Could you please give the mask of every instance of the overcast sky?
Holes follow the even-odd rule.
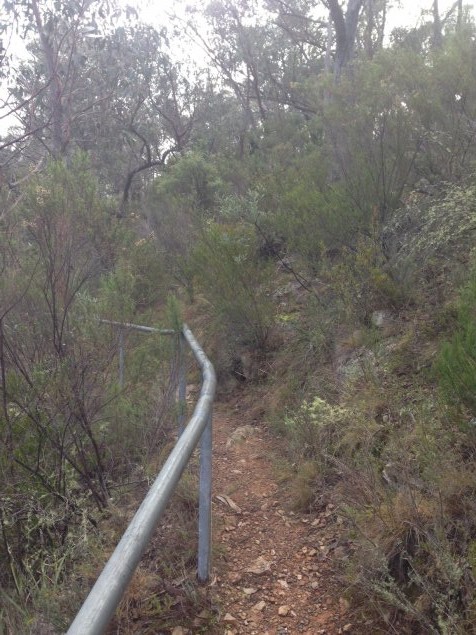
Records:
[[[395,0],[391,3],[396,6],[389,11],[388,18],[388,28],[394,28],[394,26],[406,26],[411,27],[417,25],[422,10],[431,10],[432,4],[432,0]],[[120,0],[123,5],[132,5],[138,7],[138,11],[145,21],[155,24],[162,21],[166,12],[171,12],[181,3],[176,0],[145,0]],[[439,0],[440,14],[444,15],[447,10],[454,4],[454,0]],[[206,6],[209,0],[188,0],[188,4],[197,6]],[[464,0],[464,4],[474,6],[476,0]]]
[[[118,0],[122,6],[134,6],[137,10],[140,20],[156,27],[161,27],[167,24],[167,16],[179,10],[187,4],[197,6],[206,6],[210,0],[187,0],[183,2],[175,0]],[[421,18],[422,11],[431,12],[432,0],[394,0],[394,8],[389,10],[387,21],[387,35],[394,28],[398,26],[413,27],[417,26]],[[20,56],[25,54],[23,43],[16,37],[11,43],[11,48]],[[454,0],[439,0],[440,13],[443,17],[448,9],[454,4]],[[0,107],[0,134],[5,133],[9,125],[14,122],[7,121],[11,118],[1,118],[2,111]],[[463,3],[473,7],[473,14],[476,1],[476,0],[468,0]],[[200,56],[200,52],[197,48],[197,52],[193,51],[195,57]],[[190,52],[190,44],[184,43],[189,52]],[[0,86],[0,93],[4,92]]]

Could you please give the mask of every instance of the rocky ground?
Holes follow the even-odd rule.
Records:
[[[320,510],[312,514],[293,513],[289,493],[280,481],[277,466],[281,440],[269,434],[265,427],[249,425],[237,404],[234,409],[218,407],[214,420],[214,546],[215,552],[213,590],[215,604],[220,608],[219,624],[215,632],[224,635],[278,635],[303,633],[308,635],[354,633],[359,630],[336,576],[335,567],[337,561],[346,557],[347,547],[340,533],[341,520],[331,503],[323,504]]]

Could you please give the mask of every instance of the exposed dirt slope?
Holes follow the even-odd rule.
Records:
[[[231,635],[245,634],[278,635],[304,633],[310,635],[357,632],[357,625],[352,617],[333,569],[336,559],[346,557],[346,545],[341,543],[338,518],[331,503],[324,506],[318,514],[304,515],[290,511],[290,500],[285,488],[278,480],[277,462],[281,440],[273,436],[263,426],[251,427],[237,405],[234,410],[228,404],[226,410],[218,405],[214,420],[214,535],[216,580],[214,590],[216,604],[222,611],[216,633]]]

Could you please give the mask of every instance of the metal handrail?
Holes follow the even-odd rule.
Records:
[[[167,505],[194,450],[201,438],[198,575],[199,581],[206,581],[209,576],[211,545],[211,467],[212,409],[216,386],[216,375],[213,367],[188,327],[184,324],[180,336],[188,343],[202,371],[202,386],[199,398],[189,422],[152,486],[67,632],[67,635],[97,635],[104,631],[120,601],[128,584]],[[130,328],[137,325],[117,324],[121,326]]]

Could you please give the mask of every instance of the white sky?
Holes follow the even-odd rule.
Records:
[[[421,14],[422,10],[430,11],[432,6],[432,0],[393,0],[394,8],[390,9],[388,13],[388,24],[387,28],[390,30],[397,26],[401,26],[412,27],[417,25]],[[128,4],[133,5],[138,8],[139,13],[146,22],[156,25],[162,22],[164,14],[172,12],[182,3],[174,0],[135,0],[120,0],[121,4],[127,5]],[[440,15],[444,16],[448,9],[454,4],[454,0],[439,0]],[[196,6],[206,6],[209,0],[188,0],[188,4]],[[464,5],[475,7],[476,0],[463,0]],[[319,1],[320,0],[316,0],[316,5]]]

